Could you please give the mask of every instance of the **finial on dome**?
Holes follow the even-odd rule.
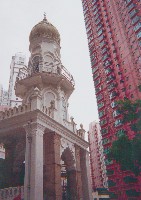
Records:
[[[44,17],[43,21],[47,21],[46,14],[44,11]]]

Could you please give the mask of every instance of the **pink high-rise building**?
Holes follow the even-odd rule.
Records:
[[[90,161],[91,169],[92,187],[94,192],[97,188],[107,188],[107,183],[106,168],[104,160],[103,147],[102,142],[102,138],[100,130],[100,126],[98,122],[91,122],[89,126],[89,131],[88,136],[90,152]]]
[[[141,200],[141,184],[140,177],[135,177],[130,171],[121,171],[120,166],[116,164],[114,160],[108,160],[107,154],[112,143],[115,140],[122,134],[127,134],[131,140],[134,137],[135,133],[131,131],[129,127],[125,125],[123,125],[121,119],[122,117],[118,111],[116,101],[127,98],[132,100],[141,99],[141,92],[139,92],[138,87],[141,83],[141,0],[82,0],[84,16],[91,62],[92,71],[99,114],[102,138],[102,142],[104,150],[106,168],[107,168],[108,183],[109,189],[112,193],[112,199],[126,200],[128,199]]]

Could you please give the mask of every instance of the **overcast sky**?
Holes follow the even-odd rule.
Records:
[[[95,94],[92,77],[89,54],[86,34],[83,15],[81,0],[5,0],[1,2],[0,11],[0,77],[0,82],[6,90],[7,89],[9,80],[10,66],[11,59],[13,55],[17,52],[23,52],[29,57],[29,34],[33,26],[43,19],[43,13],[46,12],[48,21],[52,23],[56,27],[60,33],[61,37],[61,52],[62,62],[64,66],[68,69],[73,76],[76,84],[74,93],[71,95],[69,103],[70,107],[70,116],[73,116],[75,121],[79,125],[80,123],[84,124],[84,128],[88,131],[88,126],[91,121],[98,120],[97,108]]]

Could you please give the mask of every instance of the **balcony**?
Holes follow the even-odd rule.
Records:
[[[107,53],[108,49],[109,48],[104,47],[106,48],[102,49],[102,54],[103,54]]]
[[[92,1],[94,5],[96,3],[99,1],[97,0],[94,0]]]
[[[135,191],[137,190],[131,189],[130,190],[126,190],[126,193],[128,197],[139,197],[140,196],[140,192]]]
[[[105,138],[102,140],[102,144],[105,145],[110,143],[110,139],[109,138]]]
[[[110,86],[109,84],[107,88],[109,92],[114,89],[115,89],[116,85],[115,83],[111,83]]]
[[[92,68],[92,73],[95,73],[98,69],[97,65],[96,67]],[[94,65],[94,64],[93,63],[93,65]]]
[[[109,60],[106,60],[104,63],[105,68],[111,65],[113,63]]]
[[[132,20],[132,24],[135,25],[141,18],[139,16],[135,16]]]
[[[125,0],[125,3],[128,4],[132,2],[132,0]]]
[[[116,136],[119,137],[120,137],[126,134],[126,131],[124,129],[120,129],[116,132]]]
[[[135,9],[130,12],[129,13],[129,14],[131,18],[135,16],[138,12],[139,11]]]
[[[98,32],[100,28],[101,29],[103,26],[103,25],[101,22],[96,28],[96,29]]]
[[[102,120],[100,120],[100,125],[102,126],[107,125],[108,122],[106,118]]]
[[[119,116],[120,114],[121,113],[117,110],[116,109],[113,113],[113,117],[115,118]]]
[[[102,102],[98,104],[98,109],[100,109],[104,107],[104,102]]]
[[[111,92],[110,97],[111,100],[116,97],[118,96],[116,95],[118,95],[116,91],[112,91],[114,92]]]
[[[141,39],[141,31],[137,34],[137,38],[140,39]]]
[[[117,127],[122,125],[122,120],[120,119],[116,119],[118,120],[115,120],[114,126]]]
[[[98,37],[100,43],[106,36],[103,34]]]
[[[103,61],[105,61],[105,60],[110,58],[110,54],[106,53],[108,54],[105,54],[102,58]]]
[[[114,174],[114,170],[109,170],[111,169],[107,170],[106,175],[109,176],[113,175]]]
[[[115,76],[111,74],[112,75],[109,75],[106,79],[107,84],[111,83],[111,81],[115,80]]]
[[[100,111],[99,112],[99,118],[100,118],[104,117],[106,113],[105,112],[104,110]]]
[[[132,176],[125,176],[127,177],[123,177],[125,178],[123,179],[126,184],[132,183],[136,183],[137,182],[137,178],[136,178]]]
[[[137,32],[140,30],[141,26],[141,22],[138,22],[134,28],[134,31]]]
[[[95,87],[99,85],[101,81],[99,80],[101,79],[98,79],[94,81]]]
[[[93,80],[95,80],[99,77],[99,73],[97,72],[98,73],[94,73],[93,76]]]
[[[104,128],[102,129],[101,130],[101,135],[103,136],[107,134],[108,132],[108,128]]]
[[[102,87],[101,86],[95,89],[96,94],[97,94],[102,91]]]
[[[99,101],[103,99],[103,95],[101,94],[100,94],[96,96],[98,102]]]
[[[114,101],[111,103],[111,107],[114,108],[118,105],[116,101]]]
[[[135,8],[135,4],[133,3],[131,3],[131,4],[127,6],[129,12],[131,12],[132,9]]]
[[[105,165],[107,166],[113,164],[113,160],[105,159]],[[108,182],[109,187],[112,186],[110,187],[117,185],[115,184],[111,184],[110,186]]]

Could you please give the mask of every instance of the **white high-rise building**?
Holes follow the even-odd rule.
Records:
[[[0,83],[0,111],[3,111],[9,107],[8,96],[8,92],[5,90],[4,90],[2,85]]]
[[[2,104],[2,100],[3,88],[1,84],[0,85],[0,107]]]
[[[23,71],[25,72],[27,68],[26,65],[26,57],[23,53],[19,52],[20,53],[16,53],[15,56],[12,56],[12,59],[10,67],[10,77],[9,82],[8,97],[9,105],[10,107],[19,106],[21,104],[22,100],[21,98],[17,97],[16,97],[15,93],[15,89],[14,89],[17,76],[18,76],[19,72]]]

